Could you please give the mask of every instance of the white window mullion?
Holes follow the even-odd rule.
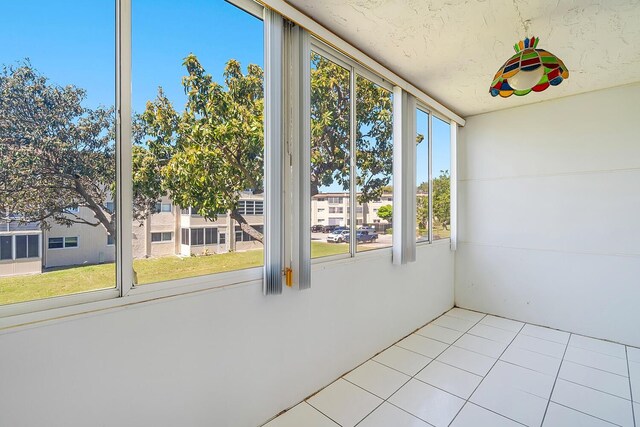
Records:
[[[116,282],[121,296],[126,296],[134,284],[135,275],[133,269],[132,236],[133,209],[132,168],[131,69],[131,0],[117,0],[116,49],[116,192],[115,196],[116,204]]]
[[[277,13],[265,7],[264,14],[265,83],[264,88],[265,170],[264,242],[264,269],[263,292],[266,295],[282,293],[282,283],[283,263],[282,259],[283,225],[282,213],[284,208],[282,194],[283,182],[282,178],[283,134],[283,34],[284,22],[282,17]]]
[[[310,143],[311,124],[310,111],[310,61],[311,47],[309,34],[301,27],[291,25],[287,44],[288,56],[287,83],[286,88],[288,92],[288,119],[289,127],[288,144],[291,162],[290,193],[288,198],[291,202],[289,236],[286,242],[290,243],[291,265],[293,276],[293,283],[297,285],[300,290],[311,288],[311,237],[310,233],[311,223],[310,170]]]
[[[354,68],[349,67],[350,75],[350,170],[349,174],[350,182],[349,201],[350,211],[348,216],[350,223],[348,228],[350,231],[350,253],[353,258],[357,251],[357,240],[356,236],[357,226],[357,195],[356,176],[357,172],[356,163],[356,137],[357,133],[356,106],[356,74]]]
[[[454,252],[457,248],[457,130],[458,126],[456,122],[452,121],[450,123],[450,129],[451,133],[450,140],[451,153],[450,192],[450,228],[451,232],[450,237],[450,247]]]
[[[429,242],[432,243],[433,241],[433,172],[432,168],[433,162],[433,143],[432,138],[433,116],[431,112],[428,115],[428,203],[429,209],[428,224]]]
[[[393,263],[397,265],[415,261],[416,257],[416,163],[416,102],[415,97],[396,86],[393,91],[393,171],[394,181],[393,204]]]

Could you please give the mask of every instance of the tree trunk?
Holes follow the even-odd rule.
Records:
[[[253,238],[263,244],[263,240],[264,238],[263,234],[258,231],[250,225],[247,222],[243,216],[239,214],[237,210],[232,210],[230,213],[231,218],[232,218],[239,224],[241,229],[248,234]],[[231,230],[231,232],[235,233],[235,230]]]
[[[116,239],[115,226],[111,220],[109,217],[108,219],[100,205],[99,206],[86,190],[82,184],[78,175],[74,179],[75,188],[78,193],[86,202],[89,209],[93,212],[95,217],[105,228],[108,234]]]

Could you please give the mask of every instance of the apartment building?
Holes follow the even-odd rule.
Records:
[[[312,216],[311,221],[311,225],[332,225],[345,226],[349,225],[350,207],[350,202],[349,193],[345,192],[337,192],[335,193],[321,193],[313,196],[311,200],[311,212]],[[356,204],[356,225],[371,224],[390,224],[387,220],[381,218],[377,215],[380,207],[386,205],[393,205],[393,197],[391,193],[384,193],[380,199],[373,201]]]
[[[76,224],[70,227],[54,224],[48,229],[42,228],[38,223],[20,224],[16,222],[0,223],[0,277],[5,276],[42,273],[43,269],[77,265],[88,265],[115,262],[115,247],[114,240],[101,225]],[[199,215],[196,208],[181,209],[173,204],[169,197],[164,197],[157,202],[153,213],[142,221],[134,221],[132,240],[134,258],[199,255],[261,248],[262,244],[245,232],[226,214],[222,214],[213,222]],[[263,196],[244,193],[239,201],[238,210],[248,223],[262,233],[263,227],[264,202]],[[87,208],[81,207],[69,212],[89,222],[93,219],[93,213]],[[107,202],[107,209],[113,209],[113,202]]]

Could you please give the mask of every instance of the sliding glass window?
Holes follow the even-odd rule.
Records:
[[[416,111],[416,128],[417,130],[416,141],[416,238],[417,242],[429,241],[429,226],[430,220],[429,197],[429,117],[429,113],[419,108]]]
[[[115,219],[108,206],[113,200],[115,181],[114,97],[115,17],[113,0],[51,2],[47,0],[2,2],[2,14],[5,18],[1,24],[0,75],[0,305],[115,287],[115,249],[106,242],[116,235]],[[68,242],[61,245],[48,244],[55,241]]]
[[[433,195],[432,199],[433,209],[433,240],[449,238],[451,233],[450,227],[451,221],[450,215],[451,195],[451,182],[450,178],[451,160],[451,133],[450,124],[434,116],[432,122],[432,187]]]
[[[133,134],[133,265],[138,285],[263,266],[264,184],[264,45],[263,23],[261,19],[223,0],[201,1],[197,0],[169,1],[132,0],[132,80]],[[172,239],[152,240],[157,233],[172,235]],[[168,209],[156,209],[157,204]]]
[[[392,246],[393,178],[393,136],[392,93],[366,78],[356,75],[356,177],[356,197],[357,251],[364,251]]]
[[[315,52],[311,52],[311,177],[310,181],[311,209],[311,258],[350,253],[350,228],[351,146],[350,142],[351,118],[351,71]]]

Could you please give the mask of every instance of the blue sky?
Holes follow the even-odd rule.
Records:
[[[249,63],[263,65],[263,26],[261,21],[222,0],[133,0],[132,35],[133,62],[132,67],[132,95],[134,112],[144,111],[146,101],[155,98],[158,86],[162,86],[178,111],[182,109],[185,98],[180,80],[185,73],[182,61],[189,53],[195,53],[207,71],[220,81],[225,63],[230,57],[239,60],[245,70]],[[13,64],[26,58],[42,73],[59,85],[73,84],[87,90],[86,107],[114,105],[114,44],[115,8],[113,0],[30,0],[26,1],[4,1],[0,18],[0,64]],[[433,118],[433,169],[436,177],[442,169],[449,169],[449,125]],[[426,181],[426,168],[418,164],[418,182]],[[418,131],[426,134],[426,123],[419,118]]]
[[[185,73],[182,61],[190,53],[195,53],[209,73],[220,81],[226,60],[233,58],[239,60],[245,70],[249,62],[263,66],[263,27],[261,21],[222,0],[132,0],[132,91],[134,111],[143,112],[147,100],[154,99],[160,84],[179,110],[185,101],[180,80]],[[115,8],[113,0],[27,0],[3,2],[0,20],[0,64],[13,64],[28,57],[37,69],[59,85],[73,84],[87,90],[86,106],[114,105]]]

